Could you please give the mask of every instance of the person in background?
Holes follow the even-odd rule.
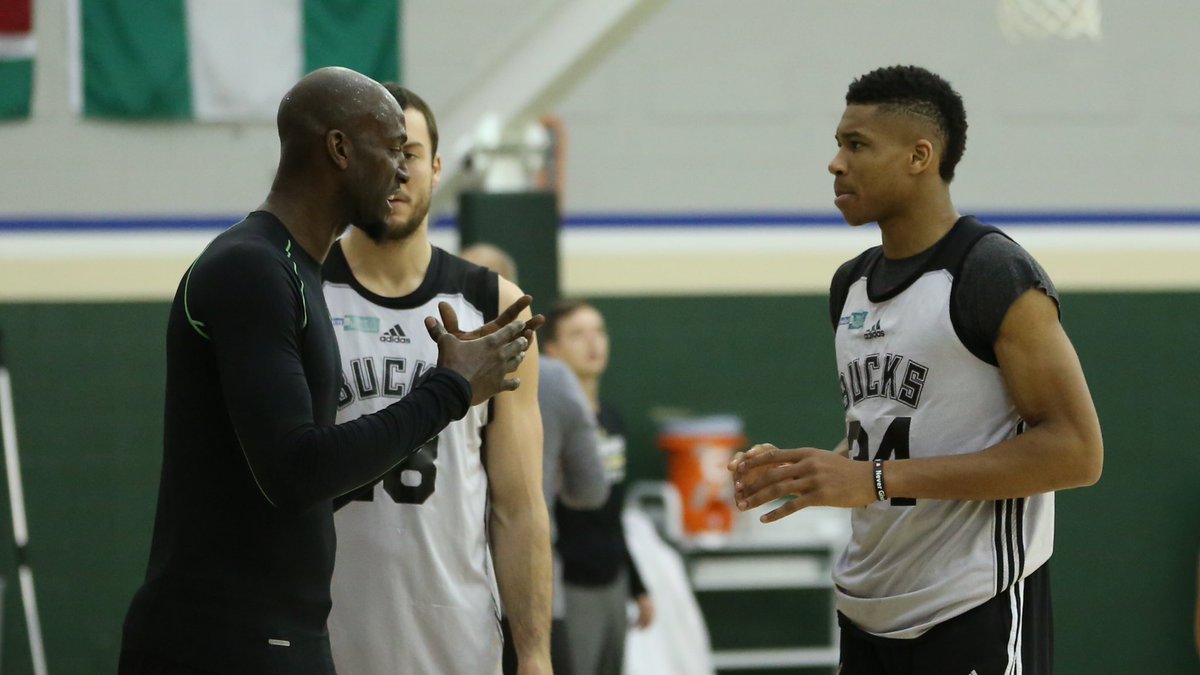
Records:
[[[632,598],[637,606],[636,628],[646,628],[654,619],[654,604],[629,553],[622,524],[626,454],[625,425],[613,405],[600,398],[600,380],[608,366],[609,344],[604,318],[596,308],[583,301],[566,301],[549,310],[542,335],[545,353],[566,363],[578,377],[600,428],[600,444],[611,492],[605,505],[597,510],[577,510],[560,501],[556,506],[558,534],[557,548],[563,560],[567,628],[576,675],[614,675],[621,672],[628,621],[625,604]]]

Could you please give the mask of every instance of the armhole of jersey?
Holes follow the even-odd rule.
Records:
[[[873,253],[882,249],[878,247],[872,247],[862,253],[852,261],[848,272],[844,279],[839,279],[836,273],[831,287],[829,312],[832,328],[836,332],[844,305],[851,285],[865,274],[870,265]]]
[[[499,275],[491,270],[480,266],[476,272],[477,277],[474,284],[478,290],[479,297],[483,299],[480,309],[482,310],[484,323],[491,322],[498,317],[501,301],[499,296],[500,292]],[[495,418],[494,397],[488,401],[487,414],[487,422],[490,423]],[[486,449],[486,432],[487,424],[485,423],[481,436],[481,448]],[[484,464],[486,472],[486,462]]]
[[[474,304],[478,301],[477,307],[481,310],[485,324],[494,320],[499,316],[500,298],[499,275],[487,268],[479,267],[472,271],[472,276],[469,280],[467,286],[470,293],[467,299]]]
[[[478,266],[472,273],[466,285],[472,294],[467,299],[472,302],[476,300],[480,301],[479,307],[483,314],[483,322],[490,322],[498,318],[501,301],[499,296],[500,292],[499,275],[490,269]],[[480,428],[480,446],[481,462],[485,475],[489,475],[489,447],[487,441],[487,430],[489,425],[495,418],[495,396],[487,401],[487,415],[485,424]],[[485,481],[487,494],[487,503],[491,503],[490,480]],[[485,520],[485,529],[490,526]]]
[[[998,361],[992,344],[980,344],[966,336],[962,320],[957,310],[957,296],[966,259],[977,243],[990,234],[996,234],[1009,238],[999,229],[979,223],[977,229],[973,228],[950,247],[947,255],[948,269],[952,275],[952,279],[948,310],[953,328],[960,342],[970,353],[991,366],[998,367]]]

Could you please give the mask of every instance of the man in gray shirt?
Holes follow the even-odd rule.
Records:
[[[546,381],[539,389],[539,405],[543,418],[544,439],[543,444],[543,488],[548,505],[556,498],[575,509],[594,509],[604,505],[609,493],[602,460],[597,449],[597,432],[595,418],[591,413],[583,390],[573,372],[562,361],[546,356],[540,362],[540,378]]]

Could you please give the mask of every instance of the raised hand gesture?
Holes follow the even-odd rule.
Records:
[[[470,382],[472,389],[472,405],[484,402],[500,392],[514,390],[520,386],[520,378],[507,378],[520,364],[533,339],[534,331],[544,323],[544,317],[537,315],[523,322],[517,316],[532,304],[532,296],[525,295],[508,307],[494,320],[476,330],[465,332],[459,328],[456,314],[451,306],[444,302],[439,304],[440,321],[432,317],[426,317],[425,324],[430,336],[439,346],[438,366],[453,369]]]

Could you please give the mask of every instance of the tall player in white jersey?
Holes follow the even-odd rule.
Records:
[[[955,210],[948,188],[966,144],[966,117],[961,98],[944,79],[920,67],[896,66],[873,71],[852,82],[835,136],[839,149],[828,168],[834,177],[835,203],[851,226],[878,222],[883,243],[841,266],[831,285],[830,313],[848,435],[842,452],[758,445],[731,463],[738,507],[745,510],[790,494],[795,498],[761,517],[769,523],[811,505],[851,507],[852,538],[834,570],[841,637],[841,675],[1044,675],[1053,669],[1048,561],[1053,545],[1053,491],[1092,484],[1100,477],[1103,453],[1100,427],[1078,358],[1059,321],[1057,292],[1039,264],[1001,232]]]
[[[537,398],[537,353],[533,347],[516,373],[523,386],[471,410],[464,419],[453,423],[380,482],[347,497],[335,516],[338,544],[329,628],[335,664],[340,672],[379,675],[490,675],[501,670],[501,600],[510,623],[522,674],[550,673],[551,563],[547,509],[542,494],[542,430]],[[429,244],[428,212],[432,190],[441,176],[435,117],[421,98],[396,85],[386,85],[404,109],[409,138],[404,151],[411,180],[393,197],[387,235],[378,243],[352,232],[335,245],[324,267],[324,293],[337,334],[344,375],[337,420],[354,419],[401,398],[436,360],[436,345],[426,337],[422,320],[446,303],[454,310],[461,331],[479,328],[523,293],[514,284]]]

